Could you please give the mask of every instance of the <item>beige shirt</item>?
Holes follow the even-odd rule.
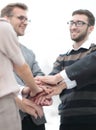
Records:
[[[25,62],[25,60],[23,56],[19,47],[19,43],[15,32],[13,28],[10,23],[9,23],[4,19],[0,18],[0,97],[1,97],[8,94],[17,92],[19,89],[18,85],[15,79],[13,71],[13,63],[14,63],[18,65],[23,65]]]

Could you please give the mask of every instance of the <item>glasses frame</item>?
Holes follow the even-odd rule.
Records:
[[[9,17],[15,17],[19,19],[21,21],[26,22],[24,21],[28,22],[31,22],[31,20],[28,20],[28,18],[22,15],[18,16],[16,15],[12,15]]]
[[[75,22],[71,20],[72,21],[67,22],[67,24],[69,24],[71,26],[75,25],[77,27],[83,27],[81,26],[86,25],[91,26],[89,24],[83,21],[78,20],[78,21]]]

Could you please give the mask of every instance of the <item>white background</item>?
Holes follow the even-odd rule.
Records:
[[[33,50],[36,55],[36,58],[42,70],[47,74],[51,71],[53,64],[53,63],[58,55],[61,53],[65,53],[65,52],[69,47],[71,43],[70,38],[67,22],[68,21],[70,20],[71,14],[74,10],[79,9],[87,9],[91,11],[94,15],[96,18],[96,7],[95,2],[96,0],[86,0],[88,1],[82,0],[14,0],[14,2],[22,2],[28,5],[29,10],[28,15],[30,20],[31,18],[31,22],[28,26],[26,30],[25,36],[24,36],[19,39],[21,42],[23,44],[29,48]],[[57,109],[59,102],[60,102],[58,97],[54,97],[54,102],[52,106],[50,107],[45,107],[45,114],[47,119],[46,130],[55,129],[53,130],[58,130],[59,128],[59,118]],[[6,5],[9,3],[13,2],[13,0],[0,0],[0,9],[1,9]],[[96,28],[92,34],[92,38],[95,42],[96,39]]]

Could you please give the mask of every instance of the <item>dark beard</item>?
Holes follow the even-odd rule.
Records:
[[[75,38],[71,38],[73,41],[78,42],[82,41],[86,38],[87,34],[88,28],[87,28],[84,33],[79,36],[80,37]]]
[[[83,41],[87,35],[87,32],[85,33],[80,36],[76,38],[72,38],[73,41],[78,42]]]
[[[85,36],[80,36],[80,37],[73,39],[75,38],[71,39],[76,42],[79,42],[84,40],[85,38]]]

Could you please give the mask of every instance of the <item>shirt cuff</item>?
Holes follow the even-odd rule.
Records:
[[[17,95],[20,100],[22,100],[23,95],[22,97],[22,91],[25,86],[18,85],[20,89],[18,94]]]
[[[66,83],[67,87],[67,89],[69,89],[73,88],[77,86],[77,84],[75,80],[70,80],[67,75],[65,71],[66,70],[64,70],[60,72],[60,74],[63,78],[65,83]]]

